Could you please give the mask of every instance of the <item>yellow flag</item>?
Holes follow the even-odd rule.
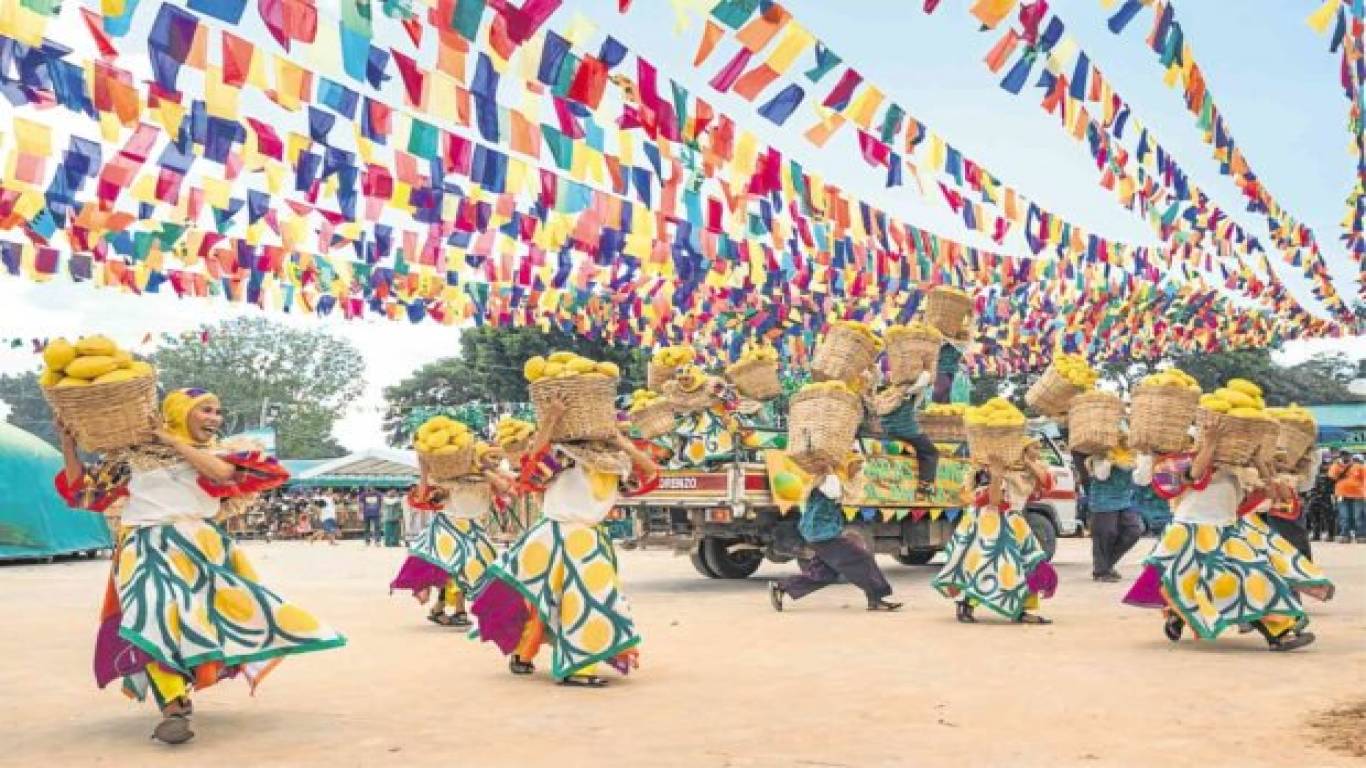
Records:
[[[1340,0],[1324,0],[1320,7],[1308,16],[1306,20],[1307,24],[1318,34],[1323,34],[1335,17],[1335,11],[1340,4]]]

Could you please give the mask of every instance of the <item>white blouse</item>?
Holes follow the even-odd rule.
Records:
[[[1213,524],[1228,524],[1236,521],[1238,507],[1244,494],[1235,475],[1225,469],[1216,469],[1208,485],[1202,490],[1191,489],[1174,501],[1172,511],[1174,520],[1183,522]]]
[[[128,499],[120,514],[120,521],[123,526],[144,527],[167,524],[185,520],[207,520],[217,515],[220,509],[220,500],[208,494],[199,484],[200,474],[186,462],[180,462],[167,467],[143,471],[133,470],[127,486]]]
[[[455,519],[480,520],[487,516],[492,506],[492,495],[490,486],[486,481],[477,483],[459,483],[447,486],[448,496],[443,512],[449,517]]]
[[[609,482],[605,477],[600,481],[596,489],[589,472],[580,464],[576,463],[558,474],[550,483],[543,496],[542,507],[544,516],[556,522],[590,526],[600,523],[616,505],[620,495],[619,484],[626,476],[610,476],[614,480]]]

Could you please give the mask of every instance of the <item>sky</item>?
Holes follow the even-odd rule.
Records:
[[[1133,243],[1157,244],[1150,228],[1099,188],[1089,154],[1043,112],[1031,88],[1018,97],[1001,89],[981,60],[1000,33],[979,31],[960,1],[950,0],[928,17],[917,0],[786,0],[796,19],[922,122],[1036,202],[1104,236]],[[1354,167],[1347,151],[1346,108],[1337,80],[1337,57],[1303,21],[1316,4],[1278,0],[1187,0],[1176,7],[1188,40],[1231,130],[1258,175],[1288,210],[1314,228],[1340,292],[1352,293],[1355,268],[1338,248],[1339,221]],[[816,120],[805,104],[782,129],[757,116],[756,105],[713,90],[705,83],[727,59],[732,48],[721,47],[700,69],[691,66],[702,24],[694,13],[681,31],[667,0],[635,0],[626,15],[617,13],[617,0],[566,0],[547,25],[556,30],[587,22],[651,57],[662,77],[676,80],[803,165],[904,220],[981,246],[937,196],[922,198],[912,184],[888,191],[880,173],[858,161],[853,130],[846,128],[823,149],[813,148],[799,135]],[[1098,0],[1056,0],[1052,4],[1099,68],[1187,172],[1245,227],[1269,242],[1260,218],[1240,212],[1236,187],[1218,172],[1177,90],[1165,88],[1156,57],[1143,43],[1152,16],[1143,12],[1120,37],[1104,28],[1109,14]],[[179,300],[166,296],[130,296],[59,281],[41,285],[14,278],[0,278],[0,337],[40,338],[102,332],[135,349],[145,334],[183,330],[230,315],[260,312],[214,300]],[[381,443],[382,390],[426,362],[458,352],[458,328],[275,315],[292,326],[324,329],[356,344],[367,364],[367,392],[338,427],[338,438],[353,450]],[[1316,352],[1335,351],[1366,357],[1366,342],[1358,339],[1293,343],[1279,357],[1294,363]],[[28,349],[0,349],[0,373],[34,369],[39,361]],[[81,50],[89,45],[78,23],[54,25],[49,33]],[[1304,281],[1278,261],[1274,265],[1294,295],[1310,301]],[[159,3],[143,0],[130,39],[144,33]],[[335,15],[335,2],[320,0],[324,15]],[[74,1],[64,11],[74,21]],[[8,109],[0,107],[0,127]]]

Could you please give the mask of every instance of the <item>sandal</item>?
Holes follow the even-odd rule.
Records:
[[[515,675],[529,675],[535,672],[535,666],[531,662],[522,660],[514,654],[509,659],[509,671]]]
[[[780,612],[784,610],[783,600],[785,593],[777,581],[769,581],[769,596],[771,605],[775,611]]]
[[[473,626],[466,612],[457,612],[451,619],[449,626],[460,628],[467,628]]]
[[[882,599],[868,603],[867,611],[878,611],[893,612],[903,608],[903,603],[893,602]]]
[[[1015,623],[1031,625],[1049,625],[1053,623],[1052,620],[1041,615],[1023,612],[1015,619]]]
[[[161,722],[157,725],[152,734],[152,738],[170,745],[176,745],[186,743],[194,737],[194,733],[191,729],[188,715],[180,712],[165,714]]]
[[[956,617],[959,622],[966,623],[977,623],[973,613],[973,606],[969,603],[965,601],[960,601],[956,603]]]
[[[448,614],[442,613],[433,613],[428,615],[428,620],[439,625],[447,627],[455,627],[459,626],[456,622],[455,618]]]
[[[1168,613],[1164,620],[1163,629],[1164,634],[1168,640],[1174,643],[1178,642],[1181,638],[1185,625],[1184,619],[1178,614],[1173,611]]]
[[[1297,649],[1310,645],[1317,639],[1313,632],[1298,632],[1290,630],[1281,635],[1269,640],[1269,650],[1273,652],[1283,652]]]
[[[608,682],[603,678],[593,675],[572,675],[558,682],[559,685],[569,687],[602,688],[607,686]]]

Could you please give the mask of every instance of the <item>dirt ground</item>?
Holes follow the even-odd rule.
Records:
[[[529,679],[512,677],[493,648],[427,622],[411,597],[386,592],[403,550],[287,543],[246,544],[265,582],[324,617],[348,636],[348,647],[287,660],[252,698],[240,681],[227,682],[196,696],[195,741],[175,749],[148,741],[155,711],[93,686],[89,657],[108,560],[0,567],[0,765],[389,766],[939,766],[1360,765],[1360,759],[1325,747],[1350,741],[1325,711],[1360,706],[1366,685],[1366,545],[1319,545],[1317,558],[1340,587],[1335,602],[1310,605],[1319,642],[1301,653],[1271,654],[1257,635],[1227,635],[1216,643],[1166,642],[1156,614],[1119,603],[1127,584],[1096,584],[1089,579],[1089,541],[1063,540],[1058,557],[1060,593],[1044,607],[1054,626],[958,625],[950,604],[927,586],[934,569],[882,563],[907,609],[897,614],[869,614],[854,588],[839,584],[777,614],[768,607],[763,577],[790,573],[795,565],[769,565],[748,581],[711,581],[696,575],[688,561],[660,551],[622,553],[623,577],[645,642],[640,672],[601,691],[560,688],[541,673]],[[1151,540],[1144,540],[1122,566],[1131,577]]]

